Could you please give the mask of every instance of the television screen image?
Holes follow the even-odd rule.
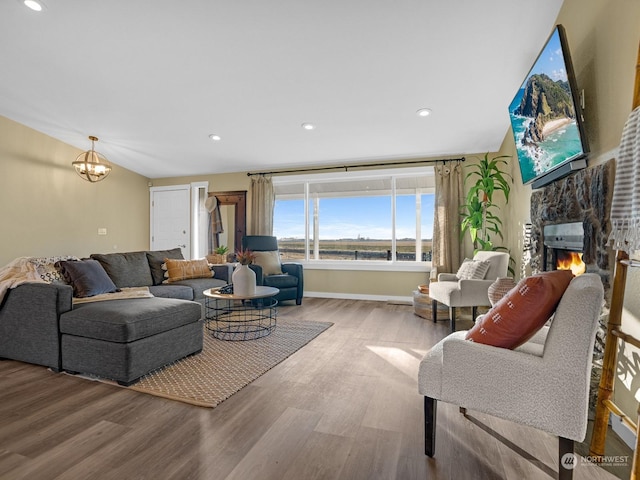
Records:
[[[587,146],[582,125],[582,118],[578,108],[579,104],[576,94],[575,78],[562,25],[557,25],[509,107],[510,120],[515,141],[523,184],[529,183],[567,163],[584,157],[587,152]]]

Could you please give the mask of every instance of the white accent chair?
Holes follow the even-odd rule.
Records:
[[[509,263],[509,254],[505,252],[485,251],[479,251],[474,255],[473,260],[487,261],[491,264],[483,279],[459,279],[454,273],[439,273],[436,282],[430,283],[429,288],[429,296],[432,301],[432,321],[437,322],[437,303],[439,302],[449,307],[450,313],[450,322],[451,332],[455,331],[455,321],[456,307],[472,307],[472,315],[475,320],[478,306],[491,306],[487,291],[490,285],[499,277],[506,277]]]
[[[561,464],[563,457],[572,459],[574,441],[582,442],[586,435],[588,416],[588,402],[594,342],[603,300],[603,286],[598,274],[584,274],[573,279],[564,293],[549,327],[544,327],[530,340],[514,350],[505,349],[465,340],[466,331],[453,332],[429,350],[420,363],[418,377],[419,394],[424,395],[425,432],[425,454],[432,457],[435,451],[436,409],[438,400],[460,406],[461,413],[471,409],[539,429],[559,437],[558,463],[560,479],[572,479],[572,471]]]

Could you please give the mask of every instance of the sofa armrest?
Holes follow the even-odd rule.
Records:
[[[442,273],[438,274],[437,279],[439,282],[442,281],[456,281],[456,283],[459,279],[455,274],[451,273]]]
[[[262,286],[264,285],[263,278],[263,271],[261,266],[256,264],[252,264],[248,267],[252,270],[253,270],[256,275],[256,285],[258,286]]]
[[[537,428],[552,434],[564,436],[581,441],[586,430],[586,423],[588,403],[588,377],[578,378],[563,366],[562,362],[551,361],[543,356],[521,351],[500,348],[469,341],[460,336],[444,339],[442,347],[442,400]],[[568,427],[566,423],[580,425],[576,430]],[[580,421],[572,422],[575,417],[585,417]]]
[[[46,366],[60,370],[59,323],[60,315],[72,309],[72,289],[70,285],[39,283],[26,283],[8,291],[0,309],[0,357],[12,359]]]
[[[286,262],[281,265],[283,273],[295,276],[298,278],[297,290],[296,295],[296,302],[299,306],[301,304],[304,293],[304,279],[303,268],[302,264],[294,262]]]
[[[297,276],[300,280],[303,276],[303,268],[302,264],[293,262],[286,262],[281,264],[282,271],[287,274]]]
[[[224,281],[227,283],[231,283],[231,277],[233,270],[233,263],[227,263],[225,264],[217,264],[211,266],[213,272],[215,273],[214,278]]]

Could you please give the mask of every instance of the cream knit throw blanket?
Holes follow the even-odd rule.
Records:
[[[630,114],[623,130],[617,161],[611,212],[612,230],[608,240],[616,250],[624,251],[629,254],[640,249],[640,106]]]
[[[36,265],[30,262],[30,257],[19,257],[0,269],[0,301],[1,303],[8,289],[13,288],[21,284],[29,282],[47,283],[41,278],[36,269]]]

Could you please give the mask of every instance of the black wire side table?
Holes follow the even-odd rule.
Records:
[[[214,337],[222,340],[235,341],[253,340],[267,336],[276,328],[277,318],[277,301],[274,297],[280,290],[272,287],[256,286],[256,294],[247,296],[231,294],[220,294],[215,288],[203,291],[205,298],[205,316],[206,328]]]

